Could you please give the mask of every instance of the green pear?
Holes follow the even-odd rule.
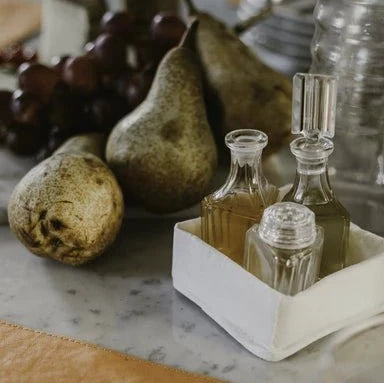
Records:
[[[206,193],[216,169],[217,161],[217,152],[214,140],[207,118],[204,101],[200,65],[194,48],[198,22],[194,21],[187,31],[180,45],[168,52],[160,64],[147,98],[132,112],[120,121],[111,133],[107,143],[106,152],[107,162],[114,171],[124,189],[151,211],[163,213],[180,210],[199,202]]]
[[[103,153],[105,144],[105,138],[99,134],[90,134],[70,138],[53,155],[36,166],[25,175],[15,188],[10,198],[8,206],[8,215],[10,227],[17,237],[30,252],[39,256],[52,259],[70,265],[82,265],[103,254],[108,247],[113,243],[121,227],[124,211],[123,195],[119,185],[113,173],[100,158]]]
[[[267,154],[278,149],[289,135],[291,127],[291,106],[292,92],[291,81],[286,77],[263,64],[251,50],[239,39],[237,35],[224,24],[210,15],[197,10],[191,0],[185,0],[189,13],[200,21],[197,36],[197,47],[207,83],[207,107],[209,120],[218,137],[219,142],[223,142],[223,136],[230,131],[237,129],[256,129],[264,131],[269,137],[269,144],[267,148]]]

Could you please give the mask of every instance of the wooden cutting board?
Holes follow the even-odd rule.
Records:
[[[0,50],[10,45],[17,43],[38,32],[40,28],[41,16],[41,7],[39,3],[28,1],[28,2],[16,0],[0,0]]]
[[[120,383],[220,383],[219,381],[208,377],[187,373],[183,371],[146,361],[127,355],[76,340],[29,329],[16,325],[0,321],[0,383]]]

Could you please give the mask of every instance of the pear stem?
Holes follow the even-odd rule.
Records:
[[[198,13],[198,10],[194,4],[192,0],[184,0],[184,2],[187,8],[189,15],[194,15]]]
[[[241,21],[234,26],[233,29],[234,33],[238,35],[242,34],[244,32],[248,29],[272,14],[273,9],[273,5],[271,0],[269,0],[266,6],[258,12],[245,20]]]
[[[193,18],[190,23],[180,42],[179,47],[181,47],[186,48],[191,50],[195,50],[196,35],[199,22],[197,18]]]

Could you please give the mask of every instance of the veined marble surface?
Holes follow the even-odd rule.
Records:
[[[175,219],[134,219],[126,222],[115,246],[107,255],[84,267],[74,268],[30,255],[15,239],[7,226],[0,227],[0,318],[37,329],[81,339],[157,362],[221,378],[234,383],[280,383],[379,382],[384,374],[383,368],[384,354],[384,326],[379,327],[363,339],[342,347],[332,359],[328,352],[331,341],[341,335],[335,334],[315,343],[287,360],[276,363],[265,362],[249,353],[196,306],[173,289],[171,278],[172,234]]]

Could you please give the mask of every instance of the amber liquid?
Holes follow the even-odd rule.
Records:
[[[323,252],[320,270],[320,276],[321,278],[340,270],[345,267],[346,259],[346,255],[349,237],[350,217],[348,211],[335,199],[323,204],[305,205],[315,213],[316,219],[316,224],[324,228],[324,239]],[[289,194],[282,200],[297,202]]]
[[[201,205],[202,229],[202,239],[209,244],[217,249],[242,266],[243,266],[245,237],[246,233],[250,227],[256,223],[259,223],[266,205],[258,193],[252,194],[241,192],[232,194],[228,195],[219,200],[215,200],[212,195],[208,196],[203,200]],[[268,205],[275,202],[277,198],[278,192],[276,188],[271,186],[265,196]]]
[[[324,229],[324,241],[323,256],[320,269],[320,277],[324,277],[335,272],[340,270],[345,267],[346,259],[346,255],[349,237],[350,218],[349,214],[343,206],[336,200],[333,200],[328,203],[323,205],[306,205],[315,213],[316,219],[316,223]]]

